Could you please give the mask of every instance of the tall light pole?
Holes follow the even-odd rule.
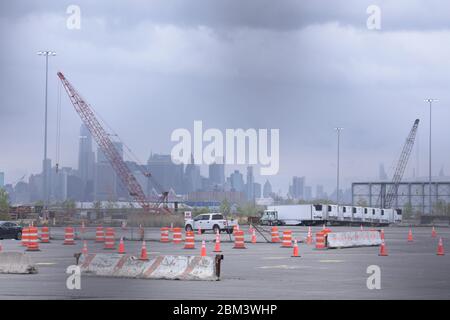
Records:
[[[432,150],[432,146],[431,148],[432,142],[432,103],[438,101],[438,99],[430,98],[429,98],[424,100],[424,101],[429,103],[429,155],[429,204],[430,208],[429,210],[430,216],[432,213],[432,155],[431,157]]]
[[[339,188],[340,170],[340,137],[341,131],[344,129],[341,127],[336,127],[335,129],[337,133],[337,182],[336,197],[336,201],[339,211]]]
[[[57,52],[51,51],[38,51],[37,54],[45,57],[45,66],[46,70],[45,75],[45,108],[44,131],[44,149],[43,172],[43,188],[44,204],[44,208],[47,209],[49,204],[48,183],[47,160],[47,132],[48,98],[48,60],[49,56],[55,56]]]

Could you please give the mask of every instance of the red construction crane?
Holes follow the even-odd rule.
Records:
[[[141,205],[145,212],[153,212],[158,213],[162,211],[167,211],[168,208],[160,207],[160,204],[167,201],[168,193],[161,190],[161,197],[157,203],[152,203],[148,202],[141,186],[118,152],[110,139],[108,134],[103,128],[97,119],[90,107],[60,71],[57,74],[61,81],[76,111],[79,115],[81,119],[87,127],[114,170],[128,190],[130,195]],[[151,174],[147,172],[144,173],[146,177],[151,178]],[[159,186],[154,180],[153,184]]]

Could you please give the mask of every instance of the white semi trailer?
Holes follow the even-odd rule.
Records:
[[[263,215],[260,220],[261,224],[268,225],[297,225],[304,224],[313,220],[312,205],[288,205],[268,206],[267,210],[264,211]]]
[[[283,205],[269,206],[264,212],[260,220],[261,224],[268,225],[310,225],[326,223],[346,225],[351,225],[363,223],[386,225],[393,223],[398,223],[402,221],[401,213],[401,209],[384,209],[368,207],[350,206],[340,206],[329,204],[302,204],[300,205]]]

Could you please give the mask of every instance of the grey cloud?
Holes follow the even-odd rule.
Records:
[[[193,120],[203,120],[206,127],[231,128],[281,128],[281,171],[274,188],[285,188],[291,175],[306,175],[308,183],[324,183],[332,186],[335,173],[335,126],[343,126],[343,178],[347,184],[357,178],[373,177],[380,162],[388,166],[395,160],[415,117],[422,118],[420,138],[422,167],[426,165],[427,110],[422,98],[432,95],[440,98],[435,117],[435,161],[450,170],[448,139],[450,133],[445,120],[450,118],[448,104],[449,62],[450,48],[446,1],[380,1],[383,11],[383,31],[365,30],[365,9],[371,1],[287,1],[275,7],[274,1],[214,1],[215,6],[196,1],[169,1],[133,2],[125,6],[117,2],[80,2],[83,20],[80,32],[65,29],[65,9],[70,2],[41,1],[35,2],[20,1],[0,3],[0,37],[7,50],[0,53],[0,116],[8,122],[0,128],[0,134],[15,139],[2,139],[0,149],[9,151],[9,157],[1,156],[0,169],[9,172],[20,166],[33,173],[40,170],[43,102],[43,60],[34,52],[47,47],[60,53],[50,61],[50,149],[54,150],[55,105],[57,80],[54,73],[62,69],[71,82],[145,162],[150,152],[170,152],[170,132],[179,127],[192,128]],[[76,146],[80,121],[65,98],[63,108],[63,163],[76,167]]]
[[[58,1],[46,0],[36,1],[19,0],[15,1],[2,2],[0,15],[7,17],[14,18],[29,14],[53,13],[60,14],[64,12],[68,5],[76,4],[81,7],[83,15],[91,17],[105,18],[108,27],[116,31],[121,28],[133,26],[145,21],[157,24],[174,24],[182,27],[207,26],[217,29],[235,27],[246,27],[260,29],[269,29],[288,30],[297,29],[310,25],[337,22],[343,25],[350,25],[364,29],[367,17],[366,8],[370,5],[375,4],[381,6],[383,18],[383,26],[385,30],[399,29],[403,30],[448,29],[450,25],[449,16],[449,5],[446,1],[434,0],[427,1],[415,0],[399,0],[395,1],[383,0],[378,1],[366,0],[337,0],[333,1],[323,0],[285,0],[281,1],[267,0],[249,0],[245,1],[231,0],[193,0],[189,1],[181,0],[168,1],[164,0],[143,1],[135,0],[124,2],[119,0],[87,1]]]

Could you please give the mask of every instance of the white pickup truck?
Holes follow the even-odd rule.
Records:
[[[233,231],[233,227],[238,224],[236,219],[229,220],[225,219],[221,213],[207,213],[205,214],[201,214],[196,216],[192,219],[185,219],[185,230],[189,231],[201,229],[202,234],[203,233],[208,230],[213,230],[215,233],[225,231],[230,235]]]

